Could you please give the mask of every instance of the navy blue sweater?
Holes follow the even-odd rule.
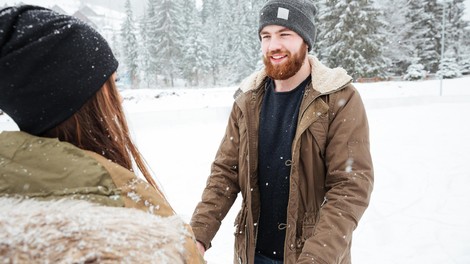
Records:
[[[311,78],[310,76],[296,88],[288,92],[275,92],[275,85],[273,80],[269,80],[266,85],[266,89],[261,108],[259,134],[258,175],[261,205],[260,218],[258,228],[256,251],[264,255],[274,259],[283,259],[283,254],[285,235],[285,225],[287,217],[287,208],[289,196],[290,166],[292,143],[296,130],[299,110],[305,88]]]

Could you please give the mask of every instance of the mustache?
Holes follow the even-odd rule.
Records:
[[[269,51],[266,55],[267,57],[275,55],[281,55],[279,54],[286,55],[290,55],[290,52],[286,50],[276,49],[278,50]]]

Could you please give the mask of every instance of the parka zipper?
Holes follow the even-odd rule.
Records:
[[[352,82],[350,81],[345,84],[337,89],[327,92],[324,93],[320,93],[314,97],[308,103],[303,109],[303,110],[300,114],[299,112],[299,117],[297,121],[297,127],[299,127],[300,123],[300,121],[304,115],[306,111],[310,105],[311,104],[321,96],[332,94],[343,89]],[[288,219],[286,219],[286,235],[284,243],[284,255],[285,257],[286,255],[286,246],[291,248],[295,247],[295,244],[291,245],[286,244],[288,243],[287,228],[290,228]],[[315,229],[319,220],[321,207],[327,202],[327,200],[326,196],[325,196],[323,201],[319,208],[314,229]],[[306,97],[310,91],[314,89],[309,86],[311,86],[311,82],[307,84],[307,89],[305,90],[304,97]],[[300,136],[297,132],[293,142],[293,143],[298,141],[298,137]],[[292,149],[292,165],[294,162],[294,153],[295,153],[294,149]],[[291,196],[290,187],[290,183],[289,185],[289,201]],[[289,211],[290,203],[288,203],[288,207],[286,209],[288,213]],[[293,166],[291,169],[291,173],[293,171],[292,170]],[[295,144],[295,147],[297,147],[297,144]],[[303,105],[301,104],[301,109]],[[286,260],[284,256],[284,260],[285,261]],[[304,102],[303,100],[302,103]]]
[[[255,129],[255,123],[253,115],[256,111],[257,96],[259,96],[258,89],[252,92],[249,108],[250,109],[249,113],[252,113],[246,115],[249,119],[247,131],[252,131],[251,133],[249,132],[249,146],[248,151],[249,151],[248,155],[249,169],[249,173],[248,177],[249,187],[252,188],[251,181],[252,183],[253,173],[257,170],[254,168],[252,155],[253,156],[256,148],[253,145],[253,143],[256,138],[256,134],[253,130]],[[248,216],[245,225],[245,259],[248,264],[249,260],[248,256],[251,255],[251,251],[249,251],[250,246],[249,244],[249,240],[248,236],[250,235],[249,230]],[[257,233],[257,229],[253,228],[252,236],[253,242],[254,247],[252,248],[254,252],[256,247]],[[254,217],[250,208],[251,219],[254,225]],[[246,191],[250,193],[250,197],[253,199],[251,189]],[[259,218],[259,211],[258,213],[258,220]],[[252,200],[251,205],[254,201]],[[248,215],[248,209],[247,212]]]

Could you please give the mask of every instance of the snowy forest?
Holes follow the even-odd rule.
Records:
[[[260,44],[257,31],[258,23],[258,13],[266,0],[203,0],[198,6],[194,0],[147,0],[144,14],[140,17],[134,16],[130,0],[126,0],[126,14],[119,33],[110,41],[113,49],[121,64],[118,72],[131,88],[168,87],[182,86],[186,87],[235,85],[252,72],[262,66]],[[318,9],[316,20],[317,32],[316,43],[312,52],[328,67],[344,67],[356,81],[363,79],[384,80],[392,78],[415,80],[430,78],[453,78],[470,73],[470,23],[463,19],[465,9],[464,0],[333,0],[317,0],[316,4]]]

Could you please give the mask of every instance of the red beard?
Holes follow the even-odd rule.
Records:
[[[307,45],[303,44],[301,47],[299,52],[293,55],[289,51],[285,50],[275,50],[270,52],[263,57],[263,61],[266,67],[266,72],[269,77],[275,80],[285,80],[290,78],[296,74],[300,69],[306,57]],[[285,54],[288,58],[286,62],[278,65],[273,65],[269,58],[275,54],[280,55]]]

